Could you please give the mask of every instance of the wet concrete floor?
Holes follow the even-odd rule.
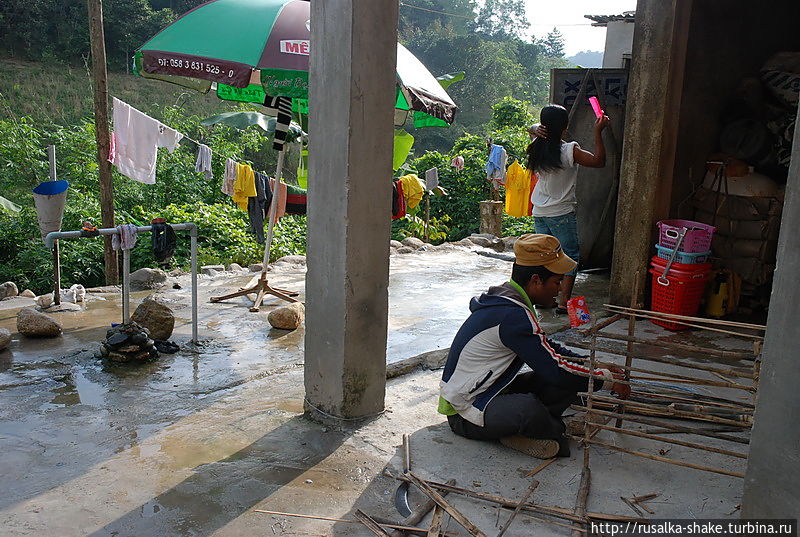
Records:
[[[200,277],[200,345],[190,345],[188,276],[178,278],[183,289],[158,292],[179,318],[175,338],[182,346],[181,352],[135,368],[106,364],[93,357],[93,346],[102,339],[108,323],[119,319],[119,296],[111,294],[94,295],[84,311],[57,314],[65,327],[64,337],[51,340],[14,339],[9,349],[0,353],[0,479],[0,527],[3,535],[102,536],[369,535],[364,529],[342,524],[298,520],[255,513],[254,508],[342,517],[359,506],[374,514],[398,519],[390,501],[397,483],[380,475],[383,469],[399,469],[398,447],[401,433],[412,433],[415,465],[423,477],[457,478],[462,485],[516,498],[528,485],[522,473],[538,463],[495,444],[471,442],[453,436],[434,408],[440,372],[420,372],[390,381],[387,391],[387,413],[360,429],[328,428],[302,417],[302,367],[303,329],[292,332],[270,329],[266,321],[269,305],[256,314],[248,312],[246,298],[210,305],[208,296],[224,294],[246,284],[252,274]],[[389,362],[447,346],[467,312],[468,298],[508,278],[510,264],[463,249],[391,257]],[[625,494],[650,492],[655,483],[667,489],[664,516],[687,515],[686,500],[700,513],[722,516],[736,504],[741,484],[733,478],[704,474],[688,476],[663,467],[619,459],[619,454],[597,450],[609,473],[598,472],[598,485]],[[572,507],[580,453],[553,465],[537,499],[543,503]],[[277,263],[269,275],[274,286],[303,291],[304,266]],[[607,279],[580,277],[576,293],[588,295],[592,308],[603,303]],[[486,529],[495,525],[496,509],[461,500],[460,507]],[[630,515],[612,496],[595,500],[595,507]],[[15,308],[0,309],[0,326],[14,331]],[[530,535],[532,521],[523,519],[507,536]],[[564,318],[544,312],[544,324],[563,329]],[[564,535],[566,530],[546,526],[547,534]],[[135,302],[149,293],[134,293]]]

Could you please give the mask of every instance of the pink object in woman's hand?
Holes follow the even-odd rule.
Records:
[[[597,97],[593,96],[588,99],[597,118],[602,117],[604,113],[600,105]]]

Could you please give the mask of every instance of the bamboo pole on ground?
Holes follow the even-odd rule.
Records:
[[[687,344],[644,339],[642,338],[632,338],[632,342],[658,347],[667,350],[685,353],[702,354],[719,357],[724,359],[739,360],[753,360],[755,356],[752,352],[722,350]],[[612,334],[608,332],[602,332],[602,338],[623,341],[628,341],[628,336],[621,334]],[[578,346],[584,348],[588,348],[587,344],[577,341],[569,341],[570,345]],[[598,349],[603,351],[624,356],[624,352],[612,350]]]
[[[749,444],[749,440],[742,438],[715,432],[710,432],[704,429],[688,427],[671,423],[639,416],[634,416],[627,414],[624,418],[629,421],[666,429],[685,434],[696,434],[702,436],[724,440],[742,444]],[[618,417],[619,413],[610,411],[596,409],[592,412],[597,415],[612,417]],[[581,411],[587,411],[586,407],[579,405],[572,405],[571,408]]]
[[[534,479],[531,483],[529,487],[524,495],[517,505],[507,521],[501,528],[496,537],[502,537],[510,526],[514,519],[518,515],[522,508],[524,504],[528,502],[529,499],[540,483]]]
[[[409,471],[406,475],[417,488],[436,503],[440,507],[448,513],[451,517],[474,537],[488,537],[485,533],[467,519],[461,512],[456,509],[449,503],[435,490],[426,482],[417,477],[413,472]]]
[[[688,327],[697,328],[713,332],[726,334],[729,335],[757,340],[763,340],[763,336],[738,332],[706,326],[666,318],[655,315],[651,315],[631,312],[629,315],[634,315],[637,317],[653,320],[676,322],[678,322]]]
[[[282,512],[256,509],[253,512],[273,515],[324,521],[353,524],[362,524],[362,522],[358,520],[352,520],[329,517]],[[425,535],[427,534],[427,529],[422,528],[405,526],[393,524],[384,524],[378,523],[378,525],[384,528],[396,529],[402,531]]]
[[[738,452],[723,449],[692,442],[688,442],[675,439],[667,438],[632,430],[605,425],[595,424],[594,426],[604,430],[651,440],[707,451],[738,458],[747,459],[749,455]]]
[[[690,419],[695,418],[702,418],[705,420],[726,425],[739,426],[746,428],[752,425],[750,422],[741,421],[704,414],[705,413],[685,410],[677,410],[668,406],[658,405],[622,400],[616,398],[596,395],[592,396],[601,402],[621,404],[627,408],[635,408],[658,411],[664,411],[677,418]],[[577,394],[580,396],[589,396],[587,392]]]
[[[634,313],[641,313],[651,315],[655,315],[669,319],[676,320],[683,320],[695,322],[703,322],[716,325],[735,327],[754,330],[765,331],[766,325],[728,321],[717,319],[697,317],[687,316],[634,308],[627,308],[620,306],[607,304],[603,306],[609,309],[630,311]]]

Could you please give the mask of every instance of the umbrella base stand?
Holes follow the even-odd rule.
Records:
[[[216,297],[211,297],[210,301],[214,303],[233,298],[252,294],[256,294],[253,304],[250,308],[250,312],[258,312],[266,295],[272,295],[291,303],[299,302],[294,297],[300,294],[297,292],[274,288],[269,285],[266,277],[266,273],[262,272],[249,286],[238,291],[227,295]]]

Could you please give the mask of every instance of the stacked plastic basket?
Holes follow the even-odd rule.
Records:
[[[652,311],[667,313],[676,315],[693,316],[697,314],[704,294],[706,285],[712,276],[712,265],[708,260],[711,254],[710,249],[715,227],[703,223],[686,220],[666,220],[658,222],[659,240],[656,246],[657,254],[652,258],[650,272],[652,276]],[[657,320],[653,320],[654,323],[671,330],[681,330],[689,327],[681,323]]]

